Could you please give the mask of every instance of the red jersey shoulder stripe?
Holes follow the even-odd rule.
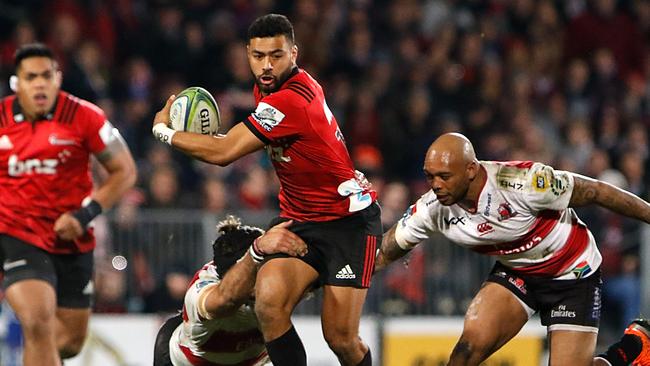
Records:
[[[307,86],[305,84],[298,81],[292,81],[288,83],[286,88],[293,91],[305,99],[309,103],[312,101],[315,96],[315,93]]]
[[[60,109],[57,118],[58,121],[61,122],[63,121],[63,117],[67,114],[70,107],[70,102],[66,95],[60,94],[59,97],[61,100],[57,103],[60,105]]]
[[[68,124],[72,123],[75,114],[80,104],[80,100],[76,97],[69,94],[65,95],[64,105],[59,120],[59,122],[63,123]]]
[[[9,124],[7,122],[8,118],[6,116],[6,111],[5,104],[7,103],[7,99],[3,99],[0,104],[0,127],[4,127]]]

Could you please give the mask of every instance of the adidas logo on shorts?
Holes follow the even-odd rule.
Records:
[[[335,277],[338,279],[354,279],[357,277],[356,276],[353,272],[349,264],[339,270]]]

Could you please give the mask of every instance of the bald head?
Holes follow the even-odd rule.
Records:
[[[437,196],[440,203],[444,205],[450,205],[466,199],[469,189],[478,173],[479,169],[479,164],[476,158],[474,149],[470,141],[464,135],[457,133],[448,133],[441,136],[432,143],[427,152],[424,163],[424,173],[432,189]]]
[[[465,164],[476,160],[476,155],[472,143],[464,135],[457,133],[446,133],[437,138],[430,146],[427,152],[426,160],[433,159],[439,159],[445,161],[448,165],[456,160]]]

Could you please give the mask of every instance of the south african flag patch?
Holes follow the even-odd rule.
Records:
[[[581,261],[572,271],[572,273],[576,276],[576,280],[584,277],[588,275],[592,270],[587,261]]]

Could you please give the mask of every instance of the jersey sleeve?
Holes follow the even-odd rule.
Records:
[[[427,240],[437,230],[431,209],[431,205],[427,205],[427,202],[431,202],[431,191],[421,197],[417,202],[409,207],[406,212],[396,225],[395,237],[398,244],[402,249],[410,249],[422,241]]]
[[[524,191],[523,200],[523,204],[527,205],[532,211],[551,210],[563,210],[567,208],[571,198],[574,185],[574,177],[570,172],[558,170],[555,170],[550,166],[539,163],[535,163],[531,168],[528,175],[528,182],[524,183],[528,185]]]
[[[280,91],[264,98],[259,102],[255,110],[244,122],[251,132],[257,136],[262,141],[267,144],[278,139],[299,135],[301,130],[305,125],[304,118],[306,118],[305,109],[300,107],[292,93],[288,91]]]
[[[108,140],[112,134],[112,129],[114,128],[111,123],[107,120],[105,114],[97,107],[93,105],[91,106],[86,105],[87,111],[85,117],[84,139],[86,143],[86,147],[91,153],[96,154],[102,152],[106,147],[109,141]]]
[[[217,274],[210,274],[210,270],[201,270],[199,274],[199,278],[193,282],[186,292],[184,302],[185,310],[189,319],[198,322],[202,320],[198,312],[199,300],[204,291],[211,287],[216,286],[220,281],[216,275]]]

